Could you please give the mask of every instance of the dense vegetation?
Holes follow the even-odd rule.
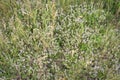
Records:
[[[120,80],[120,27],[120,0],[0,0],[0,80]]]

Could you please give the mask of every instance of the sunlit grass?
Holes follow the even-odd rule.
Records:
[[[118,3],[112,0],[98,0],[98,2],[95,0],[66,0],[60,0],[55,2],[54,0],[49,1],[41,0],[24,0],[19,1],[13,0],[1,0],[0,3],[0,34],[0,79],[7,80],[65,80],[120,80],[120,49],[119,51],[120,45],[120,34],[119,27],[120,23],[119,16],[120,9],[119,2]]]

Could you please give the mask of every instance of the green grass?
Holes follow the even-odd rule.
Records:
[[[0,3],[0,43],[0,79],[3,80],[119,80],[120,78],[120,38],[120,21],[119,17],[120,11],[120,4],[119,0],[98,0],[98,2],[95,0],[56,0],[55,2],[51,0],[21,0],[20,2],[16,0],[1,0]]]

